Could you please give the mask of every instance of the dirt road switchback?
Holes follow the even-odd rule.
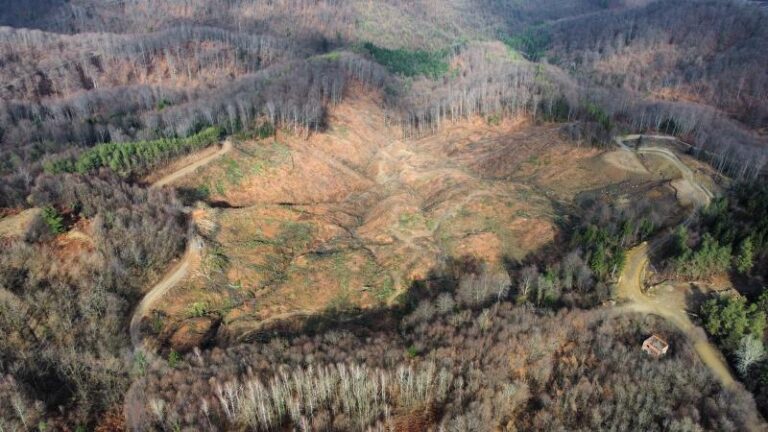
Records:
[[[626,264],[617,283],[617,298],[628,302],[619,309],[642,313],[658,315],[668,320],[680,330],[693,344],[695,350],[703,362],[711,371],[716,378],[727,388],[734,386],[736,382],[726,362],[719,350],[708,341],[705,332],[691,321],[683,305],[667,299],[651,297],[642,292],[643,283],[645,272],[649,262],[648,255],[648,244],[644,243],[628,251]]]
[[[129,331],[133,348],[146,351],[141,333],[141,323],[143,319],[151,310],[153,305],[159,300],[173,287],[182,281],[188,275],[193,262],[201,255],[204,245],[204,241],[198,235],[190,234],[185,254],[177,264],[158,282],[148,291],[134,311],[129,327]],[[221,150],[182,168],[168,175],[153,183],[151,187],[161,187],[170,184],[231,151],[233,147],[231,140],[227,139],[223,142]],[[189,223],[194,224],[194,220]]]

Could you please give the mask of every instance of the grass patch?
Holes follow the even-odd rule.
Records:
[[[269,169],[282,163],[289,159],[291,153],[289,148],[285,145],[275,140],[270,143],[260,143],[254,148],[244,149],[240,149],[241,153],[247,156],[248,172],[253,175],[262,175]]]
[[[374,287],[373,292],[374,297],[381,303],[386,303],[391,297],[395,292],[394,284],[394,280],[390,276],[386,276],[383,282],[379,286]]]
[[[259,288],[271,285],[278,285],[288,280],[288,274],[292,269],[292,263],[295,257],[306,251],[314,238],[315,228],[312,223],[287,221],[280,224],[279,233],[273,238],[268,238],[258,235],[237,244],[246,248],[253,249],[267,246],[265,252],[259,254],[263,260],[259,263],[250,263],[245,266],[261,275],[265,278]]]
[[[274,241],[283,248],[295,252],[303,250],[308,247],[312,240],[314,235],[314,227],[311,223],[297,222],[290,221],[281,224],[281,232]]]
[[[225,175],[228,182],[232,185],[239,185],[244,176],[239,164],[235,159],[230,158],[226,158],[222,161],[225,167]]]
[[[351,298],[348,290],[344,289],[330,300],[326,307],[326,312],[330,314],[335,314],[344,312],[352,310],[356,307]]]
[[[324,54],[312,56],[310,60],[317,60],[334,61],[338,61],[341,57],[341,53],[338,51],[335,51]]]
[[[337,135],[343,138],[347,138],[349,133],[349,128],[345,125],[339,125],[334,127],[333,131],[337,133]]]
[[[399,217],[398,222],[400,228],[407,229],[413,229],[417,227],[425,222],[424,218],[421,214],[417,213],[402,213]]]
[[[210,276],[214,273],[223,273],[229,264],[229,259],[226,255],[223,248],[218,245],[213,245],[207,249],[207,253],[204,255],[202,266],[205,273]]]
[[[218,195],[223,196],[225,195],[226,191],[224,184],[222,180],[216,180],[214,187]]]
[[[333,272],[336,278],[339,282],[340,287],[345,291],[349,288],[350,275],[349,270],[346,264],[346,257],[344,253],[339,253],[334,256],[333,265]]]

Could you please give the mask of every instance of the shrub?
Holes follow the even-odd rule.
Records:
[[[202,317],[208,313],[208,308],[206,302],[195,302],[189,307],[188,314],[191,317]]]
[[[177,352],[173,350],[171,350],[168,357],[168,365],[170,368],[174,368],[178,365],[181,360],[181,355]]]
[[[47,206],[43,208],[41,216],[43,220],[53,234],[58,234],[64,232],[63,218],[53,206]]]

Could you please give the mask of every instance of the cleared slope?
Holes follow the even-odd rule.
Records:
[[[662,196],[674,194],[662,179],[609,164],[601,151],[567,142],[561,136],[557,125],[533,125],[521,118],[492,126],[481,120],[456,123],[435,135],[419,140],[401,140],[399,130],[388,127],[378,97],[357,94],[333,110],[328,131],[303,137],[280,132],[275,139],[235,144],[237,149],[179,181],[178,186],[216,204],[205,216],[212,224],[200,271],[193,274],[157,306],[167,317],[160,338],[168,338],[194,316],[193,309],[222,318],[219,336],[224,339],[249,337],[280,321],[279,317],[292,318],[337,311],[373,308],[391,304],[413,284],[453,265],[481,265],[489,272],[502,272],[505,260],[520,261],[556,240],[560,218],[567,217],[578,193],[618,185],[619,194],[660,191]],[[633,192],[632,184],[644,186]],[[604,175],[593,176],[596,169]]]

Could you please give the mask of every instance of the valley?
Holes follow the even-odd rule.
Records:
[[[6,0],[0,16],[0,431],[207,431],[451,432],[476,431],[759,431],[768,430],[768,105],[768,15],[761,2],[730,0],[130,0]]]
[[[151,330],[180,352],[202,343],[251,340],[289,323],[291,328],[316,315],[330,315],[391,306],[406,296],[411,284],[428,279],[457,262],[474,262],[490,274],[503,274],[510,263],[522,262],[543,251],[561,235],[561,225],[581,212],[575,202],[579,193],[600,190],[618,202],[645,197],[672,205],[676,196],[681,213],[708,203],[710,192],[699,192],[691,170],[672,153],[660,147],[643,148],[637,155],[626,147],[602,152],[563,141],[557,125],[532,125],[522,118],[493,127],[478,121],[459,123],[432,137],[404,141],[384,125],[383,117],[371,96],[356,96],[333,111],[331,131],[308,138],[285,135],[256,142],[238,142],[232,155],[216,160],[210,155],[175,172],[154,184],[192,190],[210,190],[209,205],[198,202],[193,219],[198,231],[180,265],[138,307],[148,322],[151,314],[164,328]],[[664,159],[672,159],[681,172],[664,170]],[[703,166],[689,160],[703,178],[708,174]],[[135,340],[139,323],[136,315],[131,329]],[[696,186],[681,189],[678,182],[690,182]],[[589,174],[595,171],[605,173],[600,179]]]

